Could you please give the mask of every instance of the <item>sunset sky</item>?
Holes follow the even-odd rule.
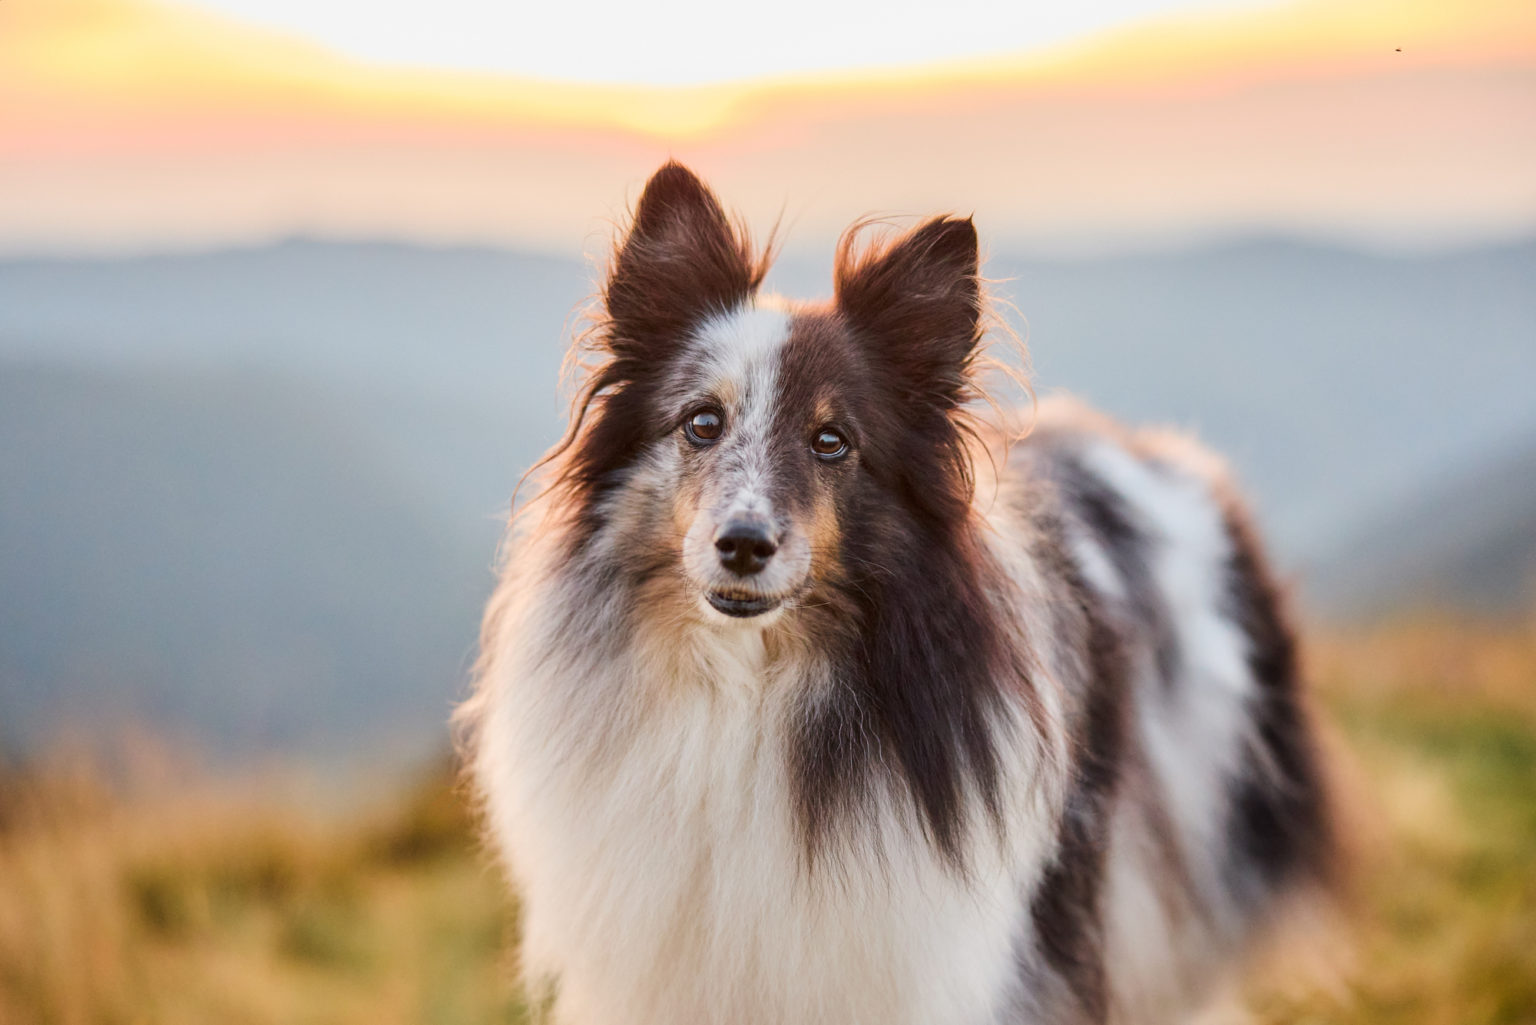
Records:
[[[707,0],[672,0],[663,4],[636,4],[619,0],[592,0],[579,4],[511,4],[480,0],[441,0],[429,5],[393,5],[385,18],[357,0],[204,0],[203,5],[250,22],[298,33],[354,58],[398,64],[517,74],[546,80],[661,85],[693,85],[788,74],[881,68],[1007,53],[1059,44],[1142,18],[1166,13],[1251,8],[1273,4],[1274,0],[1111,0],[1072,4],[999,4],[991,0],[948,0],[942,8],[912,0],[780,0],[769,8]]]
[[[1525,0],[1306,0],[1281,4],[1115,0],[1032,21],[1023,8],[1007,18],[967,0],[934,24],[931,5],[789,2],[775,5],[772,23],[731,17],[732,6],[689,1],[636,22],[637,4],[583,5],[576,15],[477,0],[394,10],[333,0],[209,0],[199,7],[134,0],[8,0],[0,5],[0,251],[135,250],[245,242],[292,234],[508,244],[567,252],[596,249],[648,171],[670,154],[693,164],[758,224],[783,214],[793,244],[819,244],[863,213],[974,212],[995,243],[1067,250],[1256,231],[1426,246],[1536,231],[1536,6]]]

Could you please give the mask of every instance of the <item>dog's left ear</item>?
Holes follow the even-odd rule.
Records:
[[[941,217],[930,219],[886,247],[858,257],[852,256],[852,232],[840,246],[835,278],[837,305],[868,349],[876,365],[888,369],[903,392],[949,410],[969,398],[970,365],[982,336],[978,238],[971,219]]]

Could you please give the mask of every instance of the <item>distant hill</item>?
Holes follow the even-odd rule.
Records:
[[[340,737],[359,744],[387,735],[421,745],[426,724],[436,740],[474,642],[479,606],[488,590],[495,523],[445,515],[367,429],[370,412],[361,404],[267,377],[67,369],[0,363],[0,476],[6,504],[0,523],[0,742],[11,747],[71,725],[136,721],[166,735],[203,742],[228,758],[274,749],[323,753]]]
[[[245,369],[264,368],[298,379],[318,379],[419,397],[540,399],[534,407],[551,419],[559,411],[549,387],[560,367],[562,329],[591,286],[591,270],[576,260],[490,249],[295,240],[253,248],[116,258],[0,260],[0,358]]]
[[[1503,446],[1536,428],[1529,382],[1536,379],[1536,243],[1396,259],[1293,243],[1256,242],[1209,249],[1070,264],[994,260],[1027,324],[1039,388],[1067,387],[1133,421],[1166,421],[1193,428],[1228,457],[1250,489],[1285,560],[1293,565],[1336,542],[1341,527],[1373,512],[1389,496],[1410,493],[1475,453]]]
[[[23,744],[61,723],[142,717],[234,752],[366,745],[383,736],[436,740],[471,649],[499,526],[518,475],[559,432],[565,407],[555,388],[571,316],[591,286],[591,269],[571,259],[490,250],[295,241],[252,249],[115,259],[0,260],[0,744]],[[1403,591],[1501,566],[1523,545],[1528,494],[1457,484],[1454,518],[1437,505],[1442,483],[1483,457],[1536,437],[1536,242],[1398,259],[1272,240],[1176,252],[1059,262],[996,254],[986,269],[1023,315],[1039,391],[1073,390],[1122,418],[1190,426],[1228,455],[1253,493],[1286,570],[1299,570],[1322,608],[1368,610]],[[769,284],[796,297],[827,294],[826,263],[786,257]],[[1353,540],[1389,504],[1411,509],[1427,510],[1411,522],[1369,527],[1377,547]],[[1511,593],[1502,586],[1434,591],[1482,609]]]
[[[1335,549],[1317,560],[1308,576],[1313,600],[1321,611],[1337,616],[1374,616],[1395,611],[1450,609],[1491,614],[1530,609],[1536,602],[1536,440],[1535,436],[1524,446],[1472,461],[1467,468],[1448,473],[1356,527]]]

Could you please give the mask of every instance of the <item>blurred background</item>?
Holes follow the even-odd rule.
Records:
[[[0,1022],[525,1021],[533,1012],[514,991],[515,918],[451,788],[446,719],[463,685],[512,487],[564,424],[559,365],[578,311],[641,183],[668,156],[688,162],[763,234],[778,219],[784,248],[768,286],[797,298],[826,296],[836,235],[858,216],[974,213],[1009,320],[1029,344],[1037,392],[1071,391],[1123,418],[1189,427],[1228,455],[1251,494],[1311,633],[1313,669],[1353,798],[1364,861],[1353,963],[1322,990],[1256,985],[1261,1020],[1536,1023],[1536,369],[1536,8],[1526,0],[1106,0],[1059,6],[785,0],[768,11],[690,0],[659,6],[596,2],[559,10],[475,0],[377,7],[346,0],[7,0],[0,4]]]

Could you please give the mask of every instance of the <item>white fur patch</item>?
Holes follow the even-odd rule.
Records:
[[[572,649],[552,632],[570,595],[547,587],[524,590],[505,610],[483,678],[476,769],[495,835],[523,896],[523,954],[531,976],[559,976],[558,1020],[564,1025],[779,1025],[790,1022],[884,1025],[995,1022],[1016,972],[1012,946],[1025,894],[1048,850],[1048,813],[1038,790],[1022,787],[1007,800],[1008,845],[979,844],[968,877],[946,866],[916,826],[909,798],[893,791],[877,798],[874,832],[855,836],[856,849],[814,871],[807,868],[795,821],[786,734],[795,697],[826,683],[823,669],[811,654],[768,661],[761,633],[680,630],[647,622],[616,659]],[[999,722],[1003,769],[1010,779],[1034,779],[1041,772],[1034,736],[1022,722]],[[530,568],[542,562],[538,552],[523,553]]]
[[[726,429],[726,443],[738,467],[730,512],[751,512],[770,516],[766,483],[771,469],[767,455],[777,391],[781,352],[790,332],[790,313],[771,299],[759,299],[732,314],[706,322],[699,330],[691,348],[700,366],[702,378],[727,399],[729,418]]]
[[[1179,647],[1178,674],[1165,693],[1150,680],[1141,681],[1138,694],[1140,734],[1160,783],[1198,890],[1208,899],[1208,911],[1223,913],[1221,861],[1226,852],[1225,813],[1229,798],[1228,782],[1237,771],[1250,723],[1248,708],[1255,684],[1246,662],[1248,640],[1224,610],[1232,543],[1209,483],[1199,471],[1182,464],[1155,468],[1119,445],[1106,440],[1087,449],[1085,464],[1124,497],[1149,535],[1151,572]]]
[[[789,310],[782,302],[771,296],[759,296],[746,305],[728,314],[706,321],[697,331],[691,351],[709,366],[711,375],[728,380],[741,380],[774,363],[789,335],[791,316]]]

